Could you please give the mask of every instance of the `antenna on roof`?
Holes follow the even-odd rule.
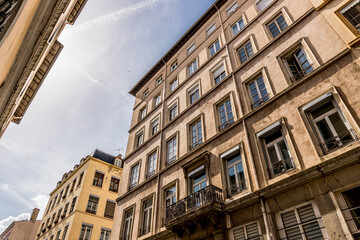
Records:
[[[118,148],[120,149],[116,149],[112,150],[117,152],[117,156],[120,155],[122,150],[126,150],[123,148]]]

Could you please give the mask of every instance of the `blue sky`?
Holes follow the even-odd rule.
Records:
[[[41,218],[50,193],[64,172],[72,168],[74,164],[97,148],[114,155],[125,152],[134,98],[127,93],[131,88],[167,51],[212,4],[213,0],[91,0],[87,4],[74,26],[66,26],[59,40],[65,47],[29,108],[20,125],[11,124],[0,141],[0,234],[12,221],[28,218],[34,207],[41,207],[39,218]]]

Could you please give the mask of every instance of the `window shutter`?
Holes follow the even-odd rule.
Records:
[[[297,237],[298,238],[300,237],[301,239],[301,234],[300,229],[298,226],[298,222],[296,218],[296,216],[294,210],[292,210],[282,214],[281,215],[283,222],[285,228],[293,227],[295,228],[286,229],[285,231],[287,238],[292,239]]]
[[[253,222],[255,223],[252,223],[246,226],[247,238],[247,239],[251,240],[249,239],[259,239],[260,235],[258,229],[257,222]]]
[[[220,76],[223,71],[224,73],[224,65],[221,66],[221,67],[217,69],[214,73],[214,77],[216,77]]]
[[[245,238],[244,227],[242,226],[233,230],[234,238],[234,240],[245,240]]]
[[[305,223],[303,226],[304,231],[307,239],[323,239],[323,238],[320,227],[317,221],[312,220],[316,220],[316,216],[312,207],[310,203],[309,205],[303,206],[305,207],[298,208],[299,217],[300,217],[302,223]],[[311,222],[310,223],[306,223],[307,222]]]
[[[107,217],[109,217],[113,218],[114,214],[115,207],[115,203],[108,201],[107,201],[104,215]]]

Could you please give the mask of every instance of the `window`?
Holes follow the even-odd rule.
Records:
[[[176,186],[174,186],[166,190],[165,191],[165,204],[166,208],[170,206],[176,202]]]
[[[228,194],[231,196],[241,192],[246,189],[246,184],[243,164],[240,152],[240,148],[238,147],[234,147],[236,148],[230,150],[230,152],[225,153],[220,156],[224,161],[226,168],[227,173],[228,189]]]
[[[310,59],[307,54],[304,50],[302,46],[293,51],[288,57],[284,57],[286,58],[284,59],[287,65],[287,66],[291,73],[291,79],[296,81],[302,78],[308,74],[313,71],[313,65],[310,60]]]
[[[133,209],[129,209],[131,210],[126,211],[124,215],[124,219],[123,234],[123,240],[130,240],[131,238],[132,223],[133,217]]]
[[[144,140],[144,137],[143,130],[142,130],[136,134],[136,147],[138,147],[142,145]]]
[[[201,144],[202,144],[203,140],[202,131],[202,127],[201,118],[194,123],[190,125],[190,139],[191,141],[190,150],[195,148]]]
[[[295,167],[285,138],[282,131],[280,122],[277,122],[272,125],[258,134],[258,136],[261,140],[263,145],[266,156],[269,173],[271,178],[281,174],[286,171]]]
[[[224,64],[222,64],[218,69],[213,72],[213,76],[214,78],[215,84],[217,84],[226,77],[226,73],[225,71]]]
[[[360,187],[357,187],[343,192],[342,195],[344,199],[345,202],[345,206],[344,206],[342,211],[349,226],[349,228],[355,240],[356,240],[360,239]]]
[[[321,216],[315,212],[311,204],[307,204],[307,205],[295,208],[284,212],[280,214],[278,221],[279,227],[278,226],[279,231],[280,239],[301,239],[305,240],[316,239],[328,239],[323,235],[322,228],[325,232],[325,228],[322,222]]]
[[[143,210],[142,217],[143,215],[142,222],[142,228],[140,234],[141,236],[146,234],[150,232],[151,225],[152,211],[152,207],[153,203],[152,199],[148,200],[143,203]]]
[[[132,167],[131,172],[130,183],[129,190],[133,189],[136,185],[137,187],[139,175],[139,163],[136,164],[136,165]]]
[[[94,214],[96,214],[97,208],[99,201],[99,197],[92,195],[90,195],[89,198],[87,206],[86,212]]]
[[[187,50],[187,54],[190,55],[196,48],[196,46],[194,42]]]
[[[280,15],[275,18],[271,23],[267,25],[268,28],[273,37],[275,37],[287,28],[288,25],[285,19],[281,13]]]
[[[256,108],[261,105],[268,100],[269,100],[269,95],[264,81],[262,76],[259,76],[256,80],[252,81],[248,86],[252,102],[252,108]]]
[[[58,231],[56,235],[55,240],[60,240],[61,229],[59,230]]]
[[[171,68],[170,66],[171,72],[175,70],[178,66],[178,64],[177,59],[172,65],[171,63]]]
[[[49,240],[53,240],[54,236],[55,235],[51,235]]]
[[[203,189],[207,186],[207,178],[205,170],[203,164],[198,171],[197,169],[196,169],[193,174],[189,173],[190,182],[191,186],[191,193],[195,193]]]
[[[62,195],[64,191],[65,190],[61,190],[60,195],[59,193],[59,197],[57,203],[58,205],[62,197]]]
[[[197,69],[197,60],[193,61],[188,67],[188,74],[189,76],[193,74]]]
[[[149,90],[148,89],[144,91],[143,94],[143,99],[145,99],[149,94]]]
[[[360,0],[355,0],[353,1],[339,11],[339,12],[346,20],[349,24],[355,28],[358,33],[360,30]]]
[[[65,240],[67,232],[69,225],[67,224],[64,229],[63,236],[62,235],[62,240]]]
[[[232,27],[233,36],[234,35],[235,35],[239,32],[245,27],[245,23],[242,17],[241,19],[236,22]]]
[[[154,119],[151,123],[151,134],[154,135],[159,131],[159,118]]]
[[[159,105],[161,102],[161,94],[158,94],[154,99],[154,103],[155,107]]]
[[[206,31],[206,35],[209,36],[216,30],[216,25],[214,22]]]
[[[220,123],[219,130],[222,130],[226,128],[231,125],[234,121],[233,113],[232,111],[231,102],[229,98],[228,100],[226,100],[222,103],[218,105],[218,111]]]
[[[93,185],[101,188],[103,183],[104,175],[104,173],[97,171],[96,170],[93,181]]]
[[[109,189],[110,191],[118,193],[116,192],[118,192],[119,184],[120,180],[118,178],[112,177],[111,178]]]
[[[110,240],[111,230],[109,229],[101,228],[101,231],[100,240]]]
[[[51,208],[52,209],[53,209],[56,203],[58,196],[57,194],[54,199],[53,204]]]
[[[77,197],[74,197],[72,201],[71,206],[69,212],[69,214],[73,212],[76,202]]]
[[[146,107],[145,107],[140,110],[139,119],[140,120],[144,119],[146,116]]]
[[[169,110],[169,119],[170,121],[174,119],[177,115],[177,103],[176,103],[172,105]]]
[[[309,104],[303,108],[307,113],[317,136],[320,141],[320,144],[324,152],[327,153],[338,149],[358,139],[350,125],[345,119],[337,105],[332,98],[332,94],[328,93],[319,98],[312,103]],[[329,99],[325,99],[321,102],[317,103],[315,102],[318,101],[326,97]]]
[[[51,228],[53,223],[54,223],[56,216],[56,211],[52,216],[50,224],[48,227],[49,228]]]
[[[113,219],[114,216],[115,206],[116,205],[115,202],[107,200],[106,206],[105,208],[104,217],[108,218]]]
[[[114,160],[114,166],[121,167],[122,162],[120,157],[116,157]]]
[[[58,212],[57,219],[56,217],[55,223],[59,222],[62,211],[62,208],[60,208]],[[58,240],[58,239],[59,238],[55,239]]]
[[[192,104],[197,100],[198,100],[200,96],[199,87],[197,84],[189,93],[189,103]]]
[[[220,49],[220,43],[218,39],[217,41],[212,44],[209,48],[209,52],[211,57]]]
[[[51,200],[49,204],[47,209],[46,214],[48,213],[51,207],[53,200]]]
[[[65,190],[65,192],[62,198],[65,198],[67,195],[68,191],[70,187],[70,184],[68,184]]]
[[[242,226],[237,227],[233,229],[233,233],[234,239],[239,240],[258,240],[262,239],[262,236],[259,230],[259,228],[257,222],[253,222]]]
[[[84,175],[84,173],[83,171],[80,175],[77,187],[79,187],[81,185],[82,179]]]
[[[238,52],[240,59],[241,63],[243,63],[249,59],[247,58],[249,58],[254,55],[254,52],[252,46],[251,41],[248,41],[247,43],[243,45],[239,50],[238,48]]]
[[[92,225],[84,224],[82,224],[82,226],[79,240],[89,240],[91,239],[91,235],[93,227]]]
[[[45,227],[45,223],[44,221],[41,225],[41,227],[39,233],[40,234],[42,232],[46,231],[45,230],[44,225]],[[43,230],[44,228],[44,231]]]
[[[148,156],[148,166],[147,173],[146,177],[148,178],[154,175],[156,171],[157,158],[157,154],[156,151],[152,153]]]
[[[229,16],[235,12],[238,7],[238,3],[235,1],[226,11],[228,16]]]
[[[73,191],[76,183],[77,178],[76,177],[73,181],[73,182],[70,189],[70,193]]]
[[[176,136],[175,136],[167,142],[167,163],[168,165],[175,161],[176,160],[177,152],[177,141]]]
[[[156,86],[159,86],[162,82],[163,80],[161,75],[156,81]]]
[[[257,2],[255,3],[259,12],[263,11],[269,4],[270,6],[270,3],[274,0],[257,0],[259,1],[255,1]]]
[[[70,203],[69,202],[67,203],[66,204],[64,208],[64,211],[61,217],[64,218],[65,218],[68,208]]]
[[[170,84],[170,91],[173,92],[178,86],[178,79],[177,78],[173,80]]]

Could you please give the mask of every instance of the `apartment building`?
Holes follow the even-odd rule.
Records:
[[[73,24],[81,12],[87,1],[86,0],[2,0],[0,2],[0,119],[0,138],[8,126],[12,122],[19,124],[24,115],[61,51],[64,46],[57,40],[66,24]]]
[[[360,0],[217,0],[200,18],[146,74],[129,92],[136,97],[123,169],[124,175],[120,188],[111,240],[143,239],[231,239],[360,239],[360,169],[359,116],[360,112],[359,51]]]
[[[58,182],[56,188],[50,193],[50,197],[38,231],[36,240],[70,240],[79,239],[83,240],[96,239],[106,240],[110,239],[112,229],[115,206],[122,173],[122,161],[121,156],[115,157],[97,149],[93,153],[85,158],[81,159],[80,163],[75,165],[73,169],[63,175],[62,179]]]

